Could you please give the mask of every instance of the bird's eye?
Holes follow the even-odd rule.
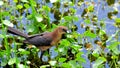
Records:
[[[67,32],[67,30],[65,29],[61,29],[65,32]]]

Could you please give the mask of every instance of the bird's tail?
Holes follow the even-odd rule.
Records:
[[[28,35],[22,32],[21,32],[18,30],[8,26],[8,32],[13,34],[21,36],[25,38],[28,38]]]

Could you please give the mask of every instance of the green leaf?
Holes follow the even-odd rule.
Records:
[[[81,56],[82,56],[83,52],[80,52],[76,54],[76,56],[77,58]]]
[[[73,21],[78,21],[80,19],[76,16],[72,16]]]
[[[26,49],[19,48],[21,49],[18,49],[20,54],[30,54],[30,52],[25,50]]]
[[[3,1],[0,1],[0,6],[2,6],[4,4]]]
[[[116,55],[120,54],[120,52],[117,47],[120,43],[120,42],[114,41],[112,41],[110,45],[106,47],[109,49],[113,51],[113,53],[118,54]]]
[[[26,30],[27,28],[27,32],[32,32],[36,29],[33,29],[36,27],[32,24],[29,25],[28,24]]]
[[[77,50],[75,51],[80,51],[78,50],[82,47],[78,45],[73,44],[75,45],[69,46],[73,48],[71,49]]]
[[[115,20],[115,24],[113,24],[117,27],[120,27],[120,18],[116,18]]]
[[[16,58],[11,58],[8,63],[8,65],[11,65],[15,63],[16,62]]]
[[[62,45],[69,46],[70,44],[70,42],[68,40],[64,39],[60,41],[60,45]]]
[[[120,43],[120,42],[114,41],[112,41],[110,45],[106,47],[109,48],[111,50],[116,49],[116,48]]]
[[[68,9],[73,13],[75,13],[77,11],[73,8]]]
[[[36,15],[35,17],[37,21],[37,22],[41,22],[43,19],[41,15]]]
[[[24,7],[21,5],[17,5],[18,10],[19,9],[22,9]]]
[[[108,42],[112,40],[113,37],[114,39],[115,35],[116,37],[119,32],[119,30],[117,30],[114,35],[113,33],[112,36],[110,36],[106,42]]]
[[[34,0],[30,0],[30,3],[32,7],[36,7],[37,5],[36,6],[36,1]]]
[[[0,34],[0,38],[4,38],[4,35]]]
[[[41,65],[40,68],[47,68],[48,67],[49,68],[51,66],[49,65]]]
[[[3,20],[3,24],[5,24],[5,25],[13,27],[13,24],[8,20]]]
[[[96,38],[96,34],[95,34],[90,31],[85,31],[84,34],[84,36],[87,36],[91,38]]]
[[[30,8],[29,4],[24,4],[25,8],[28,8],[26,9]]]
[[[19,1],[17,0],[13,0],[13,2],[17,3]]]
[[[54,3],[58,1],[59,0],[50,0],[51,3]]]
[[[86,62],[84,58],[82,56],[83,52],[78,52],[76,55],[76,59],[74,60],[84,63],[82,62]]]
[[[87,6],[89,7],[87,8],[89,12],[93,12],[94,10],[94,5],[89,5],[91,6]]]
[[[68,59],[64,58],[59,58],[58,62],[59,61],[60,62],[64,62]]]
[[[51,61],[49,62],[51,66],[55,66],[57,62],[58,61]]]
[[[69,22],[72,21],[78,21],[80,19],[78,17],[74,16],[65,16],[64,19]]]
[[[27,3],[29,1],[25,0],[21,0],[22,2],[26,2]]]
[[[69,63],[71,67],[72,68],[77,68],[77,65],[75,60],[70,60]]]
[[[47,26],[46,24],[45,26],[45,24],[41,22],[38,24],[39,26],[42,30],[43,31],[45,31]]]
[[[120,18],[116,18],[115,21],[115,22],[120,24]]]
[[[17,64],[18,68],[26,68],[28,67],[22,64],[19,63]]]
[[[63,63],[62,66],[64,68],[71,68],[70,64],[68,63]]]
[[[90,19],[86,19],[83,21],[87,24],[90,24]]]
[[[48,12],[50,12],[50,7],[48,6],[43,6],[43,9]]]
[[[71,21],[72,20],[71,16],[66,16],[63,18],[67,21]]]
[[[119,57],[115,55],[111,55],[113,56],[111,58],[113,59],[117,59]]]
[[[9,16],[10,15],[8,11],[5,11],[0,13],[4,14],[2,15],[5,16]]]
[[[99,48],[97,48],[93,51],[92,55],[96,57],[99,57]]]
[[[7,62],[6,58],[2,58],[1,64],[0,65],[3,66],[7,65],[8,61]]]
[[[95,62],[93,65],[93,68],[98,68],[101,64],[105,62],[107,60],[103,57],[99,57]]]
[[[104,30],[100,30],[99,34],[100,36],[106,34]]]
[[[79,56],[79,57],[75,59],[77,61],[81,63],[86,63],[86,60],[82,57]]]

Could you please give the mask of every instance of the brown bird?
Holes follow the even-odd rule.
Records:
[[[40,49],[42,51],[44,51],[55,45],[59,42],[62,37],[62,35],[66,33],[68,29],[66,29],[68,28],[64,26],[60,26],[58,27],[52,32],[46,32],[39,34],[31,36],[30,36],[22,32],[21,32],[18,30],[11,27],[8,27],[8,32],[10,33],[24,37],[26,40],[24,40],[24,43],[28,43],[34,45]]]

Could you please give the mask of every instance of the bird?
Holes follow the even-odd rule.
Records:
[[[64,26],[59,26],[55,29],[53,30],[55,31],[49,32],[44,32],[39,34],[31,35],[26,34],[12,27],[8,26],[7,31],[10,33],[20,36],[25,38],[26,39],[22,42],[24,43],[28,44],[26,43],[34,45],[42,51],[45,51],[49,49],[49,48],[58,44],[62,37],[62,35],[66,34],[68,30],[68,28]]]

